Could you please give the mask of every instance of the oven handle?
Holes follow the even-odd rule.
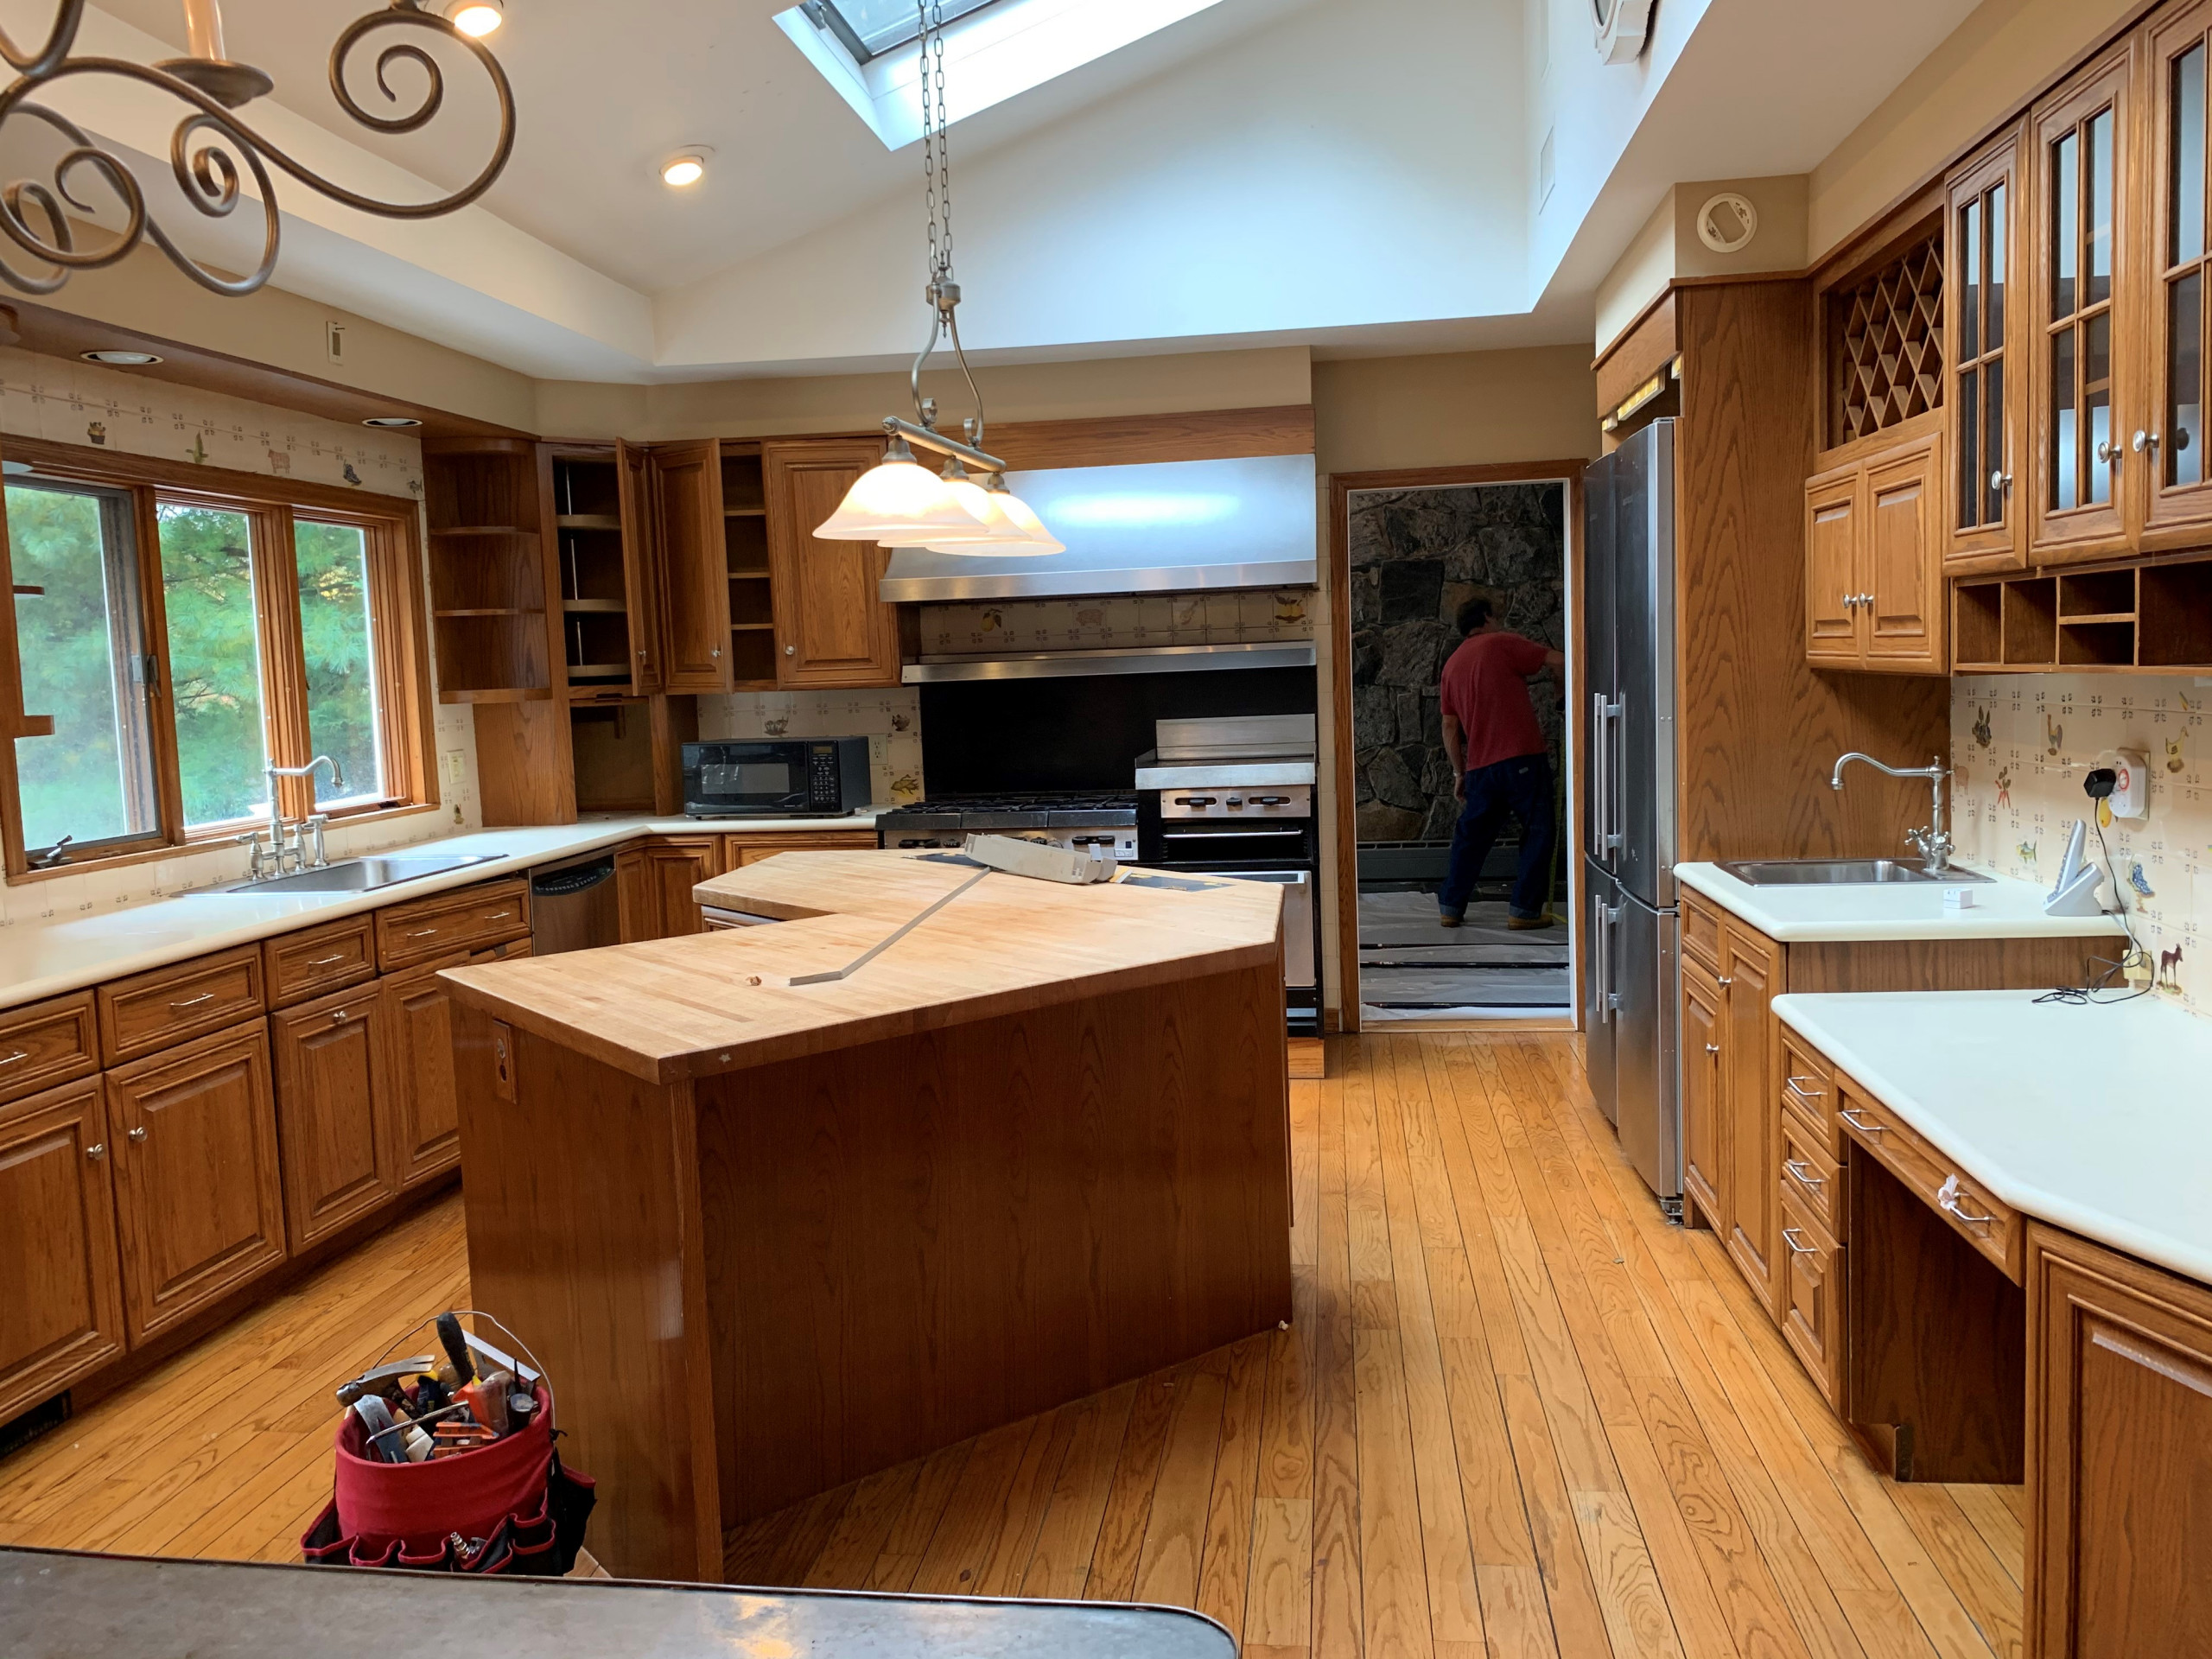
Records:
[[[1243,828],[1181,831],[1162,829],[1163,841],[1187,841],[1224,838],[1248,839],[1264,837],[1302,837],[1306,832],[1303,828],[1255,829]]]

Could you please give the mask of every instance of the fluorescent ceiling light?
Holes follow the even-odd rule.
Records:
[[[1068,497],[1052,504],[1055,522],[1066,526],[1134,528],[1198,525],[1218,521],[1236,514],[1239,505],[1236,497],[1226,494],[1132,494]]]
[[[945,0],[944,41],[950,120],[957,123],[1219,3],[1220,0]],[[778,26],[888,149],[901,149],[921,137],[920,81],[914,31],[916,11],[887,0],[810,0],[776,15]],[[864,24],[874,20],[875,38],[889,41],[902,29],[899,44],[872,48]],[[894,30],[893,13],[904,20]]]

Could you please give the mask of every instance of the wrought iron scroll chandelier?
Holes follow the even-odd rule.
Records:
[[[886,548],[920,546],[942,553],[985,556],[1023,556],[1065,551],[1029,507],[1007,488],[1005,462],[982,448],[985,435],[982,399],[960,342],[957,315],[962,291],[953,275],[949,137],[945,113],[942,0],[917,0],[928,257],[925,297],[931,311],[928,335],[909,372],[916,421],[888,416],[881,423],[888,441],[882,462],[856,480],[836,510],[814,533],[823,540],[873,541]],[[936,401],[921,396],[920,373],[941,340],[950,343],[976,409],[963,423],[964,443],[938,431]],[[944,457],[942,471],[933,474],[914,459],[915,446]]]
[[[232,112],[272,88],[268,74],[226,56],[218,0],[184,0],[188,56],[149,64],[73,53],[86,0],[61,0],[49,37],[35,52],[26,52],[0,29],[0,54],[17,76],[0,94],[0,132],[14,117],[48,127],[68,144],[47,179],[16,179],[0,190],[0,231],[15,247],[49,269],[25,272],[0,252],[0,279],[27,295],[53,294],[77,270],[112,265],[149,240],[191,279],[219,295],[244,296],[261,289],[275,270],[281,225],[269,169],[272,167],[323,196],[366,213],[397,219],[428,219],[454,212],[480,199],[501,174],[513,149],[515,111],[508,78],[487,47],[416,0],[397,0],[348,24],[334,42],[328,64],[332,92],[349,119],[380,137],[411,133],[429,124],[444,104],[444,75],[434,56],[413,40],[388,41],[374,60],[376,88],[395,106],[401,105],[389,73],[397,63],[414,65],[425,83],[415,106],[381,115],[360,105],[347,81],[347,58],[367,37],[389,29],[427,30],[459,43],[481,63],[499,104],[499,131],[493,154],[473,181],[449,194],[423,203],[388,203],[321,178]],[[43,88],[86,76],[111,76],[149,86],[188,106],[171,137],[170,160],[177,184],[192,207],[213,220],[230,216],[243,197],[241,164],[257,187],[264,229],[261,261],[243,276],[226,277],[192,257],[149,211],[141,187],[126,164],[64,116],[31,99]],[[89,216],[97,205],[79,192],[86,175],[112,190],[126,216],[123,227],[94,245],[80,246],[67,209]]]

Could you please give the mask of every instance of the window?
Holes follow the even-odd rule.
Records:
[[[921,31],[918,6],[902,0],[810,0],[803,9],[816,25],[833,32],[859,63],[918,40]],[[993,0],[941,0],[943,22],[949,22],[991,3]]]
[[[270,812],[270,766],[297,766],[326,753],[336,767],[278,781],[276,806],[289,819],[435,804],[414,504],[11,439],[10,459],[31,459],[31,474],[10,478],[4,493],[8,537],[0,569],[13,583],[22,702],[27,721],[0,757],[7,872],[165,849],[238,834]],[[230,491],[207,489],[210,477],[229,479]]]

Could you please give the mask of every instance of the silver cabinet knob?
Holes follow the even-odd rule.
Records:
[[[104,1159],[107,1151],[104,1142],[97,1142],[90,1145],[86,1148],[86,1154],[88,1159],[96,1160]]]
[[[1710,1055],[1717,1055],[1721,1052],[1719,1046],[1716,1044],[1707,1043],[1706,1046],[1706,1052]]]
[[[147,1139],[147,1130],[143,1127],[133,1127],[127,1131],[127,1139],[134,1143],[142,1143]]]
[[[710,648],[710,659],[719,659],[722,653],[721,648],[718,647]]]
[[[2132,446],[2134,452],[2139,454],[2155,450],[2159,442],[2159,435],[2139,429],[2133,436]]]
[[[1732,987],[1735,982],[1732,976],[1719,976],[1716,979],[1716,982],[1722,989],[1726,989]]]
[[[1989,486],[1992,491],[2009,490],[2013,481],[2012,475],[1999,469],[1992,471],[1989,480]]]
[[[796,655],[796,646],[787,645],[785,648],[785,654],[788,657]]]

